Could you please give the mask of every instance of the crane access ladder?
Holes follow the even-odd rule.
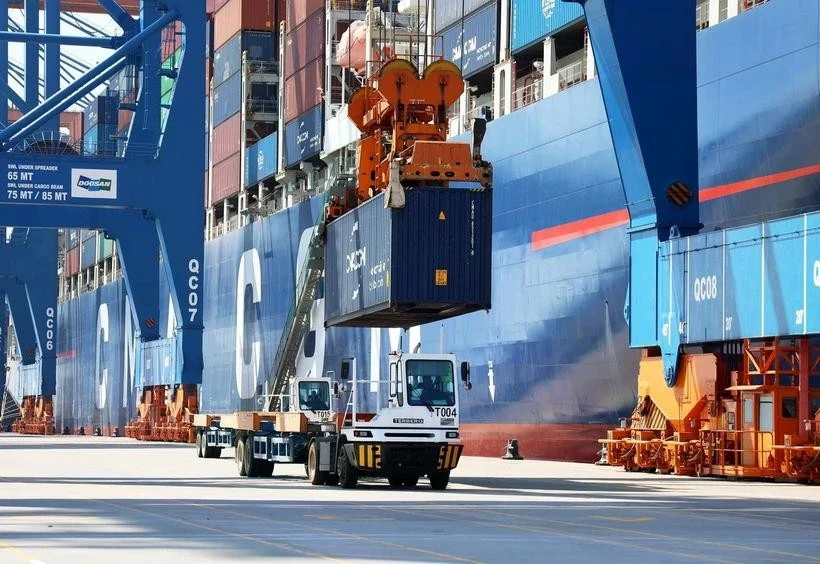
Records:
[[[283,410],[283,399],[286,395],[289,380],[295,376],[296,360],[300,346],[310,327],[310,312],[319,287],[324,269],[324,248],[325,206],[332,195],[341,195],[355,180],[354,176],[346,174],[335,174],[330,183],[330,189],[326,191],[323,205],[313,229],[306,258],[296,286],[296,299],[289,312],[268,381],[269,386],[268,390],[266,412]]]

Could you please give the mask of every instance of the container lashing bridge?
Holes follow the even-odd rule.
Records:
[[[60,36],[60,0],[0,1],[0,8],[24,6],[25,32],[9,32],[5,21],[0,22],[0,104],[5,107],[12,98],[23,114],[21,119],[0,129],[0,167],[9,182],[0,193],[0,225],[35,228],[94,228],[117,240],[128,293],[142,343],[159,340],[159,252],[171,289],[174,310],[180,326],[182,366],[172,383],[144,381],[138,419],[126,428],[128,434],[141,439],[193,441],[188,415],[197,411],[202,372],[204,209],[201,175],[205,167],[205,137],[193,134],[205,123],[205,101],[200,92],[206,73],[201,63],[205,56],[205,0],[141,0],[137,19],[115,0],[99,0],[72,7],[107,11],[123,32],[115,37]],[[133,65],[138,82],[136,97],[120,102],[120,109],[133,112],[130,128],[118,156],[91,155],[69,149],[71,144],[59,136],[58,115],[113,76],[127,65]],[[60,45],[94,46],[111,50],[111,54],[72,83],[60,89]],[[14,93],[8,83],[8,42],[25,42],[26,69],[24,95]],[[183,53],[175,69],[161,68],[161,32],[180,22]],[[162,108],[160,82],[163,75],[174,80],[172,101]],[[37,64],[39,45],[46,45],[43,77]],[[45,33],[39,33],[39,8],[45,9]],[[41,78],[44,83],[44,97],[38,92]]]

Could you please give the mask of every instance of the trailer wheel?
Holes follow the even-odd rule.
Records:
[[[258,462],[253,455],[253,435],[248,435],[245,440],[243,458],[245,474],[248,477],[256,477],[260,475]]]
[[[245,442],[243,438],[238,438],[236,443],[235,452],[235,461],[238,470],[239,476],[247,476],[244,457],[245,452]]]
[[[344,445],[340,445],[338,457],[336,463],[339,482],[342,488],[347,489],[351,489],[356,487],[358,479],[358,469],[351,464],[344,450]]]
[[[322,485],[326,483],[328,476],[328,472],[319,470],[319,458],[318,445],[315,441],[311,441],[308,450],[308,456],[306,464],[307,474],[309,480],[312,485]]]
[[[448,470],[443,472],[438,472],[429,474],[430,485],[433,490],[442,490],[446,489],[449,481],[450,473]]]
[[[197,454],[197,458],[205,458],[205,452],[203,448],[203,431],[197,432],[195,441]]]

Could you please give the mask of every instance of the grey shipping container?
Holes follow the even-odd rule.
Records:
[[[491,308],[491,292],[492,190],[474,190],[449,188],[421,188],[407,191],[405,208],[384,208],[384,196],[375,197],[328,224],[325,236],[325,287],[326,326],[367,327],[409,327]]]

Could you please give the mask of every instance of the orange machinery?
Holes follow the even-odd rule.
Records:
[[[12,431],[17,433],[26,434],[49,435],[54,434],[54,417],[53,400],[52,396],[23,396],[20,408],[20,416],[12,425]]]
[[[647,470],[665,473],[797,480],[812,483],[820,483],[820,387],[810,385],[820,379],[820,349],[807,338],[791,340],[778,339],[757,343],[730,344],[713,353],[682,355],[677,383],[671,388],[665,385],[661,357],[645,353],[641,361],[638,382],[638,403],[630,419],[622,422],[621,428],[609,430],[607,439],[599,441],[606,445],[607,464],[624,467],[628,471]]]
[[[404,207],[404,190],[419,186],[447,186],[454,181],[476,183],[488,188],[492,182],[492,165],[481,158],[480,147],[486,127],[484,120],[476,119],[473,128],[473,147],[468,143],[448,141],[448,108],[456,102],[464,91],[464,82],[458,67],[446,60],[435,60],[421,74],[414,64],[406,59],[395,58],[383,64],[367,81],[365,85],[354,92],[348,101],[348,116],[362,133],[357,152],[357,173],[356,186],[347,189],[343,195],[331,195],[326,211],[326,221],[331,221],[372,197],[386,191],[387,207]]]

